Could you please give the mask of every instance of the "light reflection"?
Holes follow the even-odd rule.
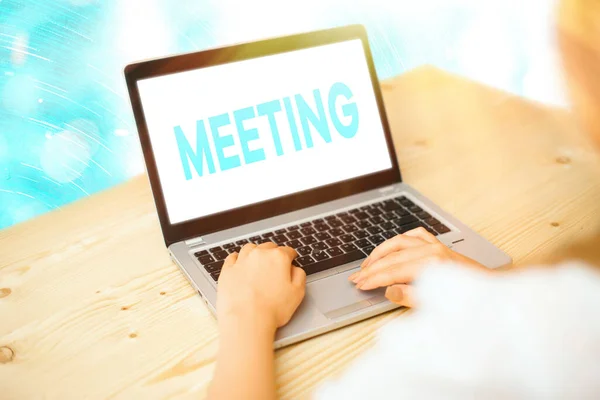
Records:
[[[353,23],[365,23],[369,32],[377,69],[382,79],[423,64],[430,64],[541,101],[557,104],[565,103],[550,23],[553,0],[532,0],[524,3],[519,0],[357,0],[353,1],[327,0],[281,1],[277,0],[122,0],[0,0],[0,229],[69,203],[89,194],[105,189],[142,172],[144,167],[122,74],[123,66],[132,61],[290,33]]]

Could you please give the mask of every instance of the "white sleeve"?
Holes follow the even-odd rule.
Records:
[[[454,265],[435,265],[428,267],[414,284],[419,309],[404,315],[381,330],[377,345],[354,362],[340,379],[324,384],[316,393],[316,399],[477,399],[481,398],[492,399],[600,399],[600,274],[580,264],[572,263],[553,267],[535,268],[493,276]]]

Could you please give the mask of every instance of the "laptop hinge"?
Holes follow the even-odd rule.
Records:
[[[202,237],[197,237],[187,240],[185,240],[184,243],[188,246],[192,246],[205,243]]]

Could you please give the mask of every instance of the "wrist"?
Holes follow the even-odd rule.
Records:
[[[270,316],[268,313],[254,307],[250,307],[242,311],[241,309],[237,311],[229,310],[218,314],[218,325],[221,335],[231,332],[235,335],[239,335],[240,333],[256,335],[273,339],[277,328],[275,318]]]

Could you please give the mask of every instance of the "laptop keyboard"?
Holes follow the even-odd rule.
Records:
[[[388,239],[418,227],[423,227],[435,236],[446,233],[451,230],[403,195],[395,198],[374,203],[369,205],[295,225],[217,246],[193,254],[214,280],[218,280],[224,260],[230,253],[239,252],[242,246],[247,243],[261,244],[267,242],[273,242],[281,246],[289,246],[297,251],[298,257],[293,261],[293,265],[303,268],[308,275],[323,271],[366,258],[376,246]]]

